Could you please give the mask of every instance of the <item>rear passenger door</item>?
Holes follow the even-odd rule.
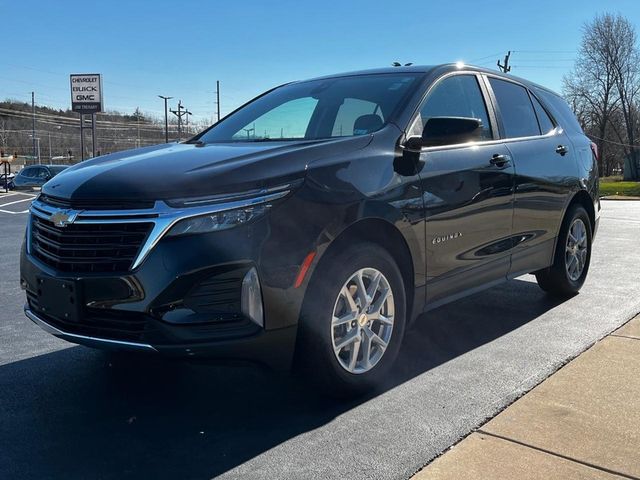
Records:
[[[565,133],[555,123],[539,101],[524,85],[497,77],[487,76],[498,114],[501,132],[515,164],[515,193],[513,226],[514,246],[509,276],[513,277],[547,267],[551,264],[556,237],[566,203],[571,191],[570,177],[574,174],[575,166],[571,144]]]
[[[417,134],[431,117],[462,117],[480,119],[483,127],[481,139],[473,143],[423,148],[420,159],[423,165],[420,175],[424,199],[426,222],[427,302],[431,306],[505,278],[509,268],[512,224],[513,175],[514,169],[507,149],[500,141],[492,112],[486,101],[486,92],[479,76],[471,73],[459,73],[442,78],[430,90],[411,129],[411,134]]]

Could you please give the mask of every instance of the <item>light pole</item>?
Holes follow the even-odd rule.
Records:
[[[189,124],[189,116],[193,113],[187,110],[189,109],[185,110],[186,116],[186,127],[187,135],[190,135]]]
[[[158,97],[164,100],[164,104],[165,124],[165,143],[168,143],[168,111],[167,102],[168,100],[173,98],[173,97],[158,95]]]
[[[39,165],[40,161],[40,138],[33,135],[30,135],[28,136],[32,137],[34,145],[37,145],[37,162]]]
[[[49,163],[51,166],[52,162],[52,150],[51,135],[51,131],[48,131],[49,149]],[[57,125],[54,127],[58,130],[62,129],[60,125]]]

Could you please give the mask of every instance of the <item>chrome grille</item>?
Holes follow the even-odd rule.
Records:
[[[55,226],[52,222],[32,214],[31,219],[31,253],[42,262],[60,271],[72,273],[88,273],[123,272],[130,269],[153,224],[148,222],[142,223],[101,223],[73,224],[60,228]]]

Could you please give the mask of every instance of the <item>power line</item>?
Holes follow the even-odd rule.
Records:
[[[478,58],[472,59],[465,63],[469,63],[469,64],[478,62],[478,61],[494,58],[498,55],[500,55],[501,52],[497,52],[492,54]]]
[[[640,145],[628,144],[614,141],[598,137],[594,135],[590,134],[587,133],[586,135],[591,138],[599,140],[604,142],[607,143],[616,145],[621,146],[633,148],[640,148]]]
[[[63,122],[70,122],[74,124],[80,123],[78,117],[69,117],[62,115],[44,113],[36,112],[35,115],[38,121],[49,120],[59,120]],[[8,109],[0,107],[0,114],[10,116],[23,118],[27,116],[30,118],[32,116],[25,110],[20,110]],[[103,125],[128,126],[137,127],[137,123],[135,122],[118,121],[114,120],[98,119],[97,122]],[[152,123],[146,123],[151,127],[156,125]],[[102,114],[106,116],[110,114]]]
[[[533,53],[554,54],[562,54],[571,53],[575,54],[577,52],[574,50],[513,50],[513,53],[526,53],[524,54]]]
[[[513,68],[535,69],[560,69],[569,70],[570,68],[569,66],[547,65],[524,65],[521,64],[517,65],[513,65]]]

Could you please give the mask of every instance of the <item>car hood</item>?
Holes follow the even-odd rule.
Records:
[[[265,187],[304,176],[307,166],[314,160],[363,148],[371,141],[371,136],[363,136],[318,141],[282,142],[251,142],[198,145],[182,143],[165,144],[110,154],[80,163],[62,172],[44,185],[42,191],[45,195],[75,201],[128,201],[132,202],[203,196]]]

